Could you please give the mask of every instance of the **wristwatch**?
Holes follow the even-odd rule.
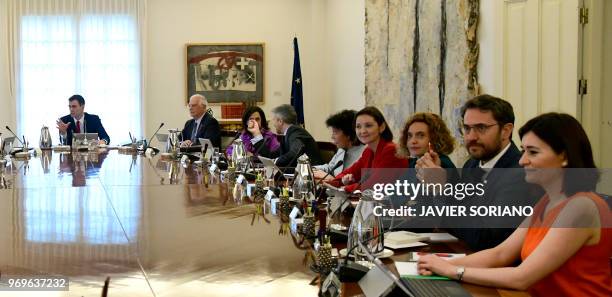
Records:
[[[459,268],[458,266],[456,272],[457,280],[460,281],[461,281],[463,277],[465,271],[465,267],[461,266]]]

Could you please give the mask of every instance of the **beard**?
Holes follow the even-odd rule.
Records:
[[[487,145],[483,143],[476,140],[468,143],[466,145],[467,150],[471,158],[481,161],[486,162],[490,160],[496,156],[502,149],[502,141],[501,134],[498,134],[494,141],[491,145]],[[472,147],[478,147],[481,149],[473,152]]]

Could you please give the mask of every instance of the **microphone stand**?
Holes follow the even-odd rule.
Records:
[[[6,129],[21,143],[24,148],[25,148],[25,143],[11,130],[9,126],[5,126]]]
[[[320,186],[321,183],[324,182],[325,178],[329,176],[330,175],[334,177],[335,179],[335,175],[333,173],[336,169],[343,165],[343,160],[339,160],[334,167],[321,178],[317,184],[315,181],[315,189]],[[318,201],[321,195],[322,197],[323,192],[322,190],[319,195],[316,195]]]
[[[348,259],[351,254],[355,249],[361,245],[367,244],[371,241],[380,237],[384,238],[384,232],[378,235],[367,238],[365,240],[359,241],[354,246],[347,250],[344,262],[340,263],[335,270],[335,272],[341,282],[356,282],[360,280],[369,270],[369,268],[359,264],[354,261],[349,263]],[[384,250],[384,243],[383,248]]]
[[[142,150],[146,152],[146,151],[150,146],[150,144],[152,140],[157,134],[159,131],[164,125],[164,123],[162,122],[155,132],[149,140],[150,141],[147,141],[146,145]],[[152,148],[152,149],[157,152],[155,153],[159,152],[159,149]]]

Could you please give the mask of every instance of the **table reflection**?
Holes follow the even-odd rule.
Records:
[[[266,296],[273,292],[285,292],[290,295],[315,296],[317,288],[307,285],[313,275],[302,263],[303,251],[296,249],[290,236],[279,236],[278,231],[286,224],[268,214],[269,208],[246,199],[237,201],[232,198],[232,186],[222,182],[219,177],[191,163],[169,162],[137,155],[126,155],[116,151],[80,154],[45,151],[30,160],[15,160],[1,171],[9,186],[0,191],[0,269],[3,275],[62,275],[70,277],[71,291],[58,296],[97,295],[107,275],[111,277],[111,296],[203,296],[225,296],[228,292]]]

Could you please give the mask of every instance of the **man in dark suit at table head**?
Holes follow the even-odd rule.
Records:
[[[279,151],[278,157],[275,162],[278,167],[295,167],[297,164],[297,158],[303,154],[308,155],[311,165],[319,165],[323,163],[316,141],[314,139],[308,131],[296,124],[297,122],[297,115],[295,110],[292,105],[285,104],[276,107],[272,111],[272,125],[275,129],[277,134],[284,135]]]
[[[57,127],[61,136],[63,136],[66,141],[65,145],[72,145],[73,133],[97,133],[100,140],[100,144],[110,144],[110,138],[103,126],[100,119],[97,115],[85,113],[84,111],[85,105],[85,99],[80,95],[77,94],[72,96],[68,99],[70,114],[60,118],[57,122]]]
[[[209,139],[214,147],[220,147],[221,143],[221,133],[219,123],[212,115],[207,112],[208,101],[202,94],[196,94],[190,97],[188,105],[191,119],[186,122],[182,132],[182,139],[181,146],[188,147],[192,145],[199,144],[199,138]]]

